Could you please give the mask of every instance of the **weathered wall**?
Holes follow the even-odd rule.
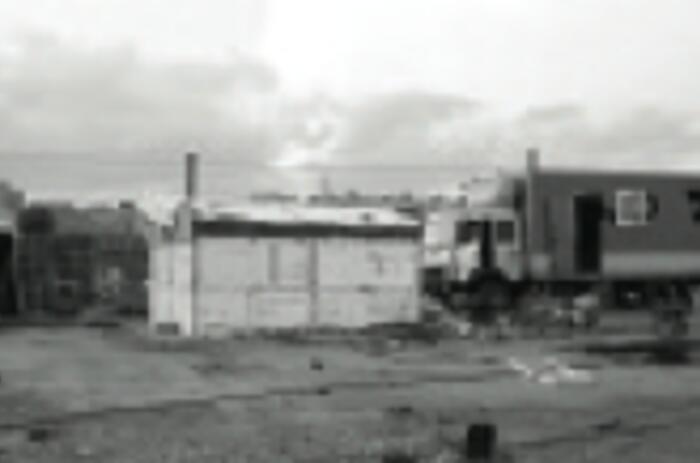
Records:
[[[237,330],[253,330],[261,328],[277,328],[329,326],[350,328],[381,322],[416,320],[418,313],[417,275],[419,252],[418,243],[410,240],[268,238],[214,237],[200,236],[195,241],[196,268],[194,306],[195,333],[215,335]]]
[[[24,206],[24,193],[15,189],[6,182],[0,181],[0,232],[14,232],[16,228],[16,223],[18,211]]]
[[[194,327],[192,297],[192,274],[191,270],[192,256],[192,248],[188,242],[177,241],[155,244],[152,248],[150,257],[152,261],[149,285],[149,322],[153,330],[160,331],[163,326],[177,326],[178,334],[189,336],[194,334]]]

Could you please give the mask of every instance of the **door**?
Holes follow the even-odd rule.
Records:
[[[0,314],[5,315],[15,315],[17,310],[16,291],[14,273],[14,243],[13,236],[8,233],[0,233]]]
[[[484,220],[481,224],[480,251],[480,268],[485,269],[492,269],[495,265],[495,257],[494,230],[493,223],[489,220]]]
[[[575,271],[578,273],[595,274],[600,272],[602,261],[602,237],[603,199],[600,194],[582,194],[574,197],[573,202],[574,239],[573,244]]]
[[[511,280],[516,280],[521,277],[522,261],[522,255],[519,245],[518,230],[515,218],[504,218],[494,222],[495,259],[497,267],[503,271]]]

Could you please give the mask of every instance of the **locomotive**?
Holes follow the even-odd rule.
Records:
[[[425,292],[456,310],[482,311],[484,315],[511,308],[519,308],[534,300],[552,297],[571,302],[585,295],[593,295],[605,307],[692,307],[692,293],[700,282],[700,175],[672,172],[576,170],[540,166],[538,150],[528,150],[525,173],[504,175],[497,180],[498,186],[490,197],[462,206],[431,211],[426,217],[423,277]]]

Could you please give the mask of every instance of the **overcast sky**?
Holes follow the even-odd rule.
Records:
[[[17,153],[76,161],[76,156],[113,160],[128,157],[156,160],[194,148],[227,161],[262,161],[286,165],[309,161],[443,163],[490,161],[508,164],[519,158],[528,145],[540,146],[548,162],[564,164],[614,164],[665,167],[700,166],[700,27],[700,3],[693,0],[152,0],[6,0],[0,3],[0,150],[5,154],[5,170],[27,179],[28,160],[18,167]],[[64,178],[55,188],[71,184]]]

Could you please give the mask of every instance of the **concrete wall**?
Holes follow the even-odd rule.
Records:
[[[176,241],[154,244],[150,252],[151,262],[149,284],[149,324],[154,331],[162,331],[166,329],[170,332],[172,328],[176,328],[178,335],[190,336],[194,334],[192,279],[192,246],[189,242]]]
[[[376,323],[416,320],[419,316],[418,285],[420,246],[418,240],[398,239],[344,238],[332,239],[225,237],[196,236],[190,249],[181,243],[163,244],[154,248],[154,273],[151,279],[151,324],[174,323],[180,326],[182,335],[224,336],[237,331],[247,331],[266,328],[335,327],[354,328]]]

